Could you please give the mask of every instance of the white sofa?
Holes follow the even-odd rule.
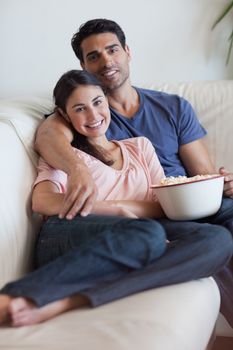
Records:
[[[202,350],[206,349],[218,317],[220,300],[218,288],[212,278],[205,279],[143,292],[94,309],[85,309],[69,312],[45,323],[39,325],[14,329],[7,327],[0,327],[0,349],[28,349],[71,350],[75,349],[86,350],[137,350],[141,349],[150,350]],[[35,166],[37,161],[37,156],[33,149],[33,141],[36,128],[42,119],[43,114],[51,110],[52,106],[51,99],[36,99],[6,100],[0,100],[0,152],[1,166],[0,201],[0,287],[10,280],[20,277],[30,269],[34,243],[40,224],[40,219],[32,214],[30,199],[31,186],[36,174]],[[211,82],[193,82],[150,87],[182,95],[192,103],[202,123],[209,132],[207,142],[217,168],[222,165],[233,171],[232,151],[233,147],[233,81],[215,81]],[[223,319],[217,321],[217,334],[230,336],[233,332]]]

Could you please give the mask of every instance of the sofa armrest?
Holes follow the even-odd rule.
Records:
[[[0,195],[0,211],[1,215],[0,236],[1,243],[0,246],[0,287],[7,282],[21,276],[31,268],[31,257],[36,234],[40,223],[39,217],[32,215],[31,206],[31,186],[36,174],[35,168],[22,143],[16,134],[15,130],[7,123],[0,122],[0,148],[1,170]]]

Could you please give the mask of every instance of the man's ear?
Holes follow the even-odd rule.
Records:
[[[69,117],[61,108],[57,108],[57,110],[62,117],[69,123],[70,123],[70,121]]]
[[[125,48],[125,52],[127,53],[129,60],[130,62],[132,57],[131,55],[131,52],[129,47],[126,43]]]

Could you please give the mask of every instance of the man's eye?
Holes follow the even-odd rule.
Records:
[[[98,56],[95,54],[88,56],[88,61],[92,62],[93,61],[97,60]]]
[[[97,106],[101,104],[102,102],[102,100],[97,100],[94,102],[94,106]]]
[[[116,47],[114,47],[109,50],[111,51],[109,52],[114,53],[118,51],[118,48]]]

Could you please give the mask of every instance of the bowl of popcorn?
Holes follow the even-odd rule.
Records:
[[[167,217],[173,220],[195,220],[215,214],[221,206],[223,192],[224,176],[217,174],[212,175],[199,175],[192,177],[181,176],[175,177],[168,177],[161,180],[159,184],[152,185],[153,190],[161,205]]]

